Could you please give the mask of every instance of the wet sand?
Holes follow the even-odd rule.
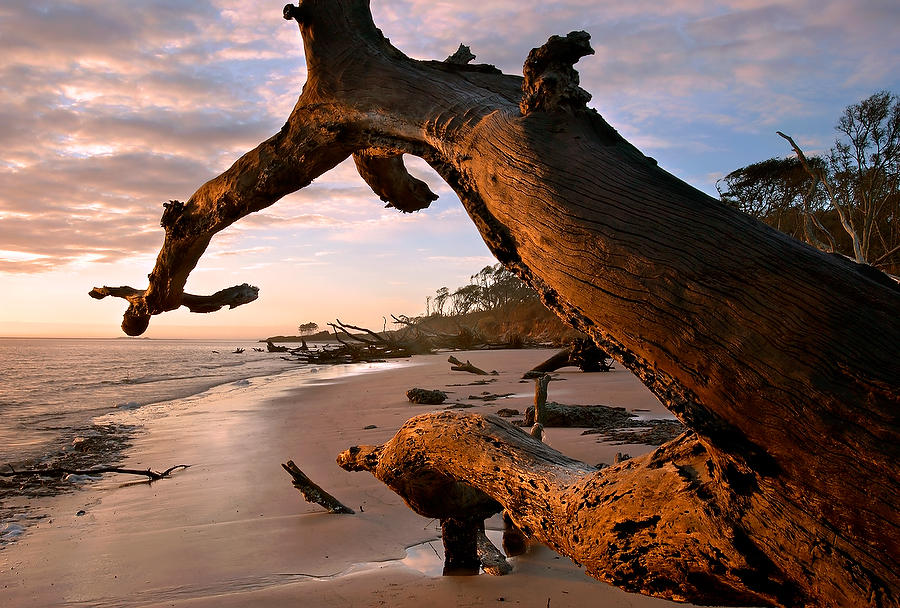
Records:
[[[670,602],[628,594],[589,578],[569,560],[541,546],[512,561],[516,570],[508,576],[437,577],[439,541],[439,525],[413,513],[401,499],[367,473],[346,473],[334,463],[338,452],[352,445],[383,443],[410,416],[446,407],[409,404],[404,393],[411,386],[449,391],[449,402],[479,403],[465,412],[492,413],[503,407],[523,411],[533,401],[533,382],[519,382],[523,372],[553,353],[546,350],[456,352],[459,358],[500,373],[496,382],[483,386],[451,386],[479,380],[475,375],[450,371],[445,355],[417,356],[408,361],[341,369],[323,368],[300,386],[288,378],[240,391],[217,390],[201,398],[116,414],[118,421],[144,423],[146,431],[136,437],[122,466],[160,470],[179,463],[193,466],[153,485],[114,475],[80,492],[40,500],[37,511],[48,514],[14,543],[0,550],[0,606],[420,606],[439,607],[483,605],[645,607],[677,605]],[[667,416],[659,402],[627,371],[587,374],[567,367],[550,386],[550,399],[561,403],[623,406],[644,415]],[[548,429],[551,446],[588,463],[611,463],[617,451],[637,455],[654,449],[650,446],[604,444],[577,429]],[[333,515],[303,500],[279,464],[290,459],[357,514]],[[487,404],[466,399],[483,391],[515,394]],[[496,516],[487,527],[500,529]]]

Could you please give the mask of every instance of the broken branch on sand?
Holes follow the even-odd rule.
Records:
[[[91,476],[106,473],[113,473],[146,476],[150,482],[169,477],[175,470],[188,468],[192,465],[179,464],[171,467],[161,472],[157,472],[150,469],[132,469],[116,467],[98,467],[87,469],[72,469],[60,467],[45,469],[30,469],[17,471],[10,465],[11,472],[0,472],[0,477],[24,477],[28,476],[59,477],[63,475],[78,475]]]
[[[475,366],[468,360],[464,363],[452,355],[448,358],[448,362],[451,363],[451,371],[462,371],[478,375],[497,375],[496,372],[489,373]]]
[[[293,486],[301,492],[307,502],[311,502],[316,503],[322,506],[331,513],[346,514],[355,514],[354,510],[346,506],[333,496],[315,483],[304,473],[298,468],[291,459],[288,462],[281,465],[286,472],[293,478]]]

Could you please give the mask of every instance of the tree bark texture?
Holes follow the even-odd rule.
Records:
[[[739,521],[729,517],[731,484],[719,471],[702,443],[689,433],[643,458],[627,461],[602,470],[568,458],[497,417],[442,412],[414,417],[384,446],[357,446],[339,455],[338,462],[345,470],[368,470],[403,497],[422,516],[444,519],[455,513],[457,519],[483,517],[504,508],[519,529],[583,565],[589,575],[629,590],[678,600],[741,606],[770,604],[799,605],[798,593],[765,556],[756,550]]]
[[[478,486],[538,535],[545,523],[558,532],[548,543],[589,566],[589,572],[625,588],[698,602],[757,599],[774,605],[898,606],[900,559],[898,402],[900,398],[900,292],[859,272],[853,265],[819,252],[729,208],[670,175],[626,141],[587,103],[572,64],[592,51],[583,31],[552,39],[527,57],[523,78],[501,74],[491,66],[412,60],[392,46],[373,24],[367,0],[307,0],[284,11],[300,25],[310,76],[284,128],[182,203],[168,205],[161,220],[167,235],[146,291],[131,293],[123,327],[128,334],[141,334],[152,316],[182,305],[186,279],[216,232],[307,184],[351,155],[373,191],[404,213],[426,208],[435,195],[404,170],[402,154],[419,155],[454,189],[496,258],[537,289],[546,305],[586,333],[639,378],[694,432],[690,438],[660,448],[651,459],[625,463],[601,473],[569,463],[557,466],[511,454],[494,477],[472,472],[451,441],[435,460],[433,475]],[[448,416],[418,420],[421,425],[443,421],[462,442],[474,423]],[[530,493],[551,496],[557,510],[534,519],[532,502],[517,498]],[[606,486],[645,515],[617,521],[618,503]],[[401,494],[424,481],[409,480],[397,487]],[[635,564],[631,550],[655,556]],[[721,552],[728,560],[720,569],[710,557]],[[618,529],[627,540],[611,541]]]

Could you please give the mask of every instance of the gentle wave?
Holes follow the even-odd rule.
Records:
[[[217,386],[240,382],[249,378],[278,374],[297,368],[297,364],[283,360],[278,354],[252,351],[255,342],[194,340],[145,340],[13,339],[0,339],[0,421],[0,463],[40,459],[43,455],[58,451],[60,431],[85,424],[95,417],[118,409],[137,408],[150,404],[186,398]],[[231,351],[238,347],[245,349],[240,355]]]

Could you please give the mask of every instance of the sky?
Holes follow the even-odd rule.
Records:
[[[297,24],[281,19],[283,1],[235,0],[4,0],[0,7],[0,286],[0,336],[119,337],[123,299],[91,300],[86,293],[95,285],[129,285],[143,289],[164,235],[158,224],[164,200],[187,200],[194,190],[279,129],[291,111],[307,75]],[[640,0],[500,1],[372,0],[374,20],[393,44],[415,59],[443,59],[465,42],[480,61],[518,75],[528,51],[554,34],[588,30],[596,53],[577,63],[582,87],[594,95],[590,104],[629,140],[679,178],[715,196],[715,181],[738,167],[791,152],[775,130],[789,132],[808,153],[828,149],[835,135],[833,128],[842,109],[882,89],[900,93],[900,4],[895,0]],[[442,286],[454,288],[494,260],[451,190],[419,159],[406,159],[412,171],[441,196],[428,210],[406,216],[385,208],[347,161],[302,190],[220,232],[188,281],[187,291],[202,294],[247,281],[260,288],[260,299],[241,308],[204,315],[178,311],[153,318],[147,337],[255,338],[294,333],[298,324],[313,321],[322,325],[333,319],[380,329],[385,315],[424,313],[426,297]]]

